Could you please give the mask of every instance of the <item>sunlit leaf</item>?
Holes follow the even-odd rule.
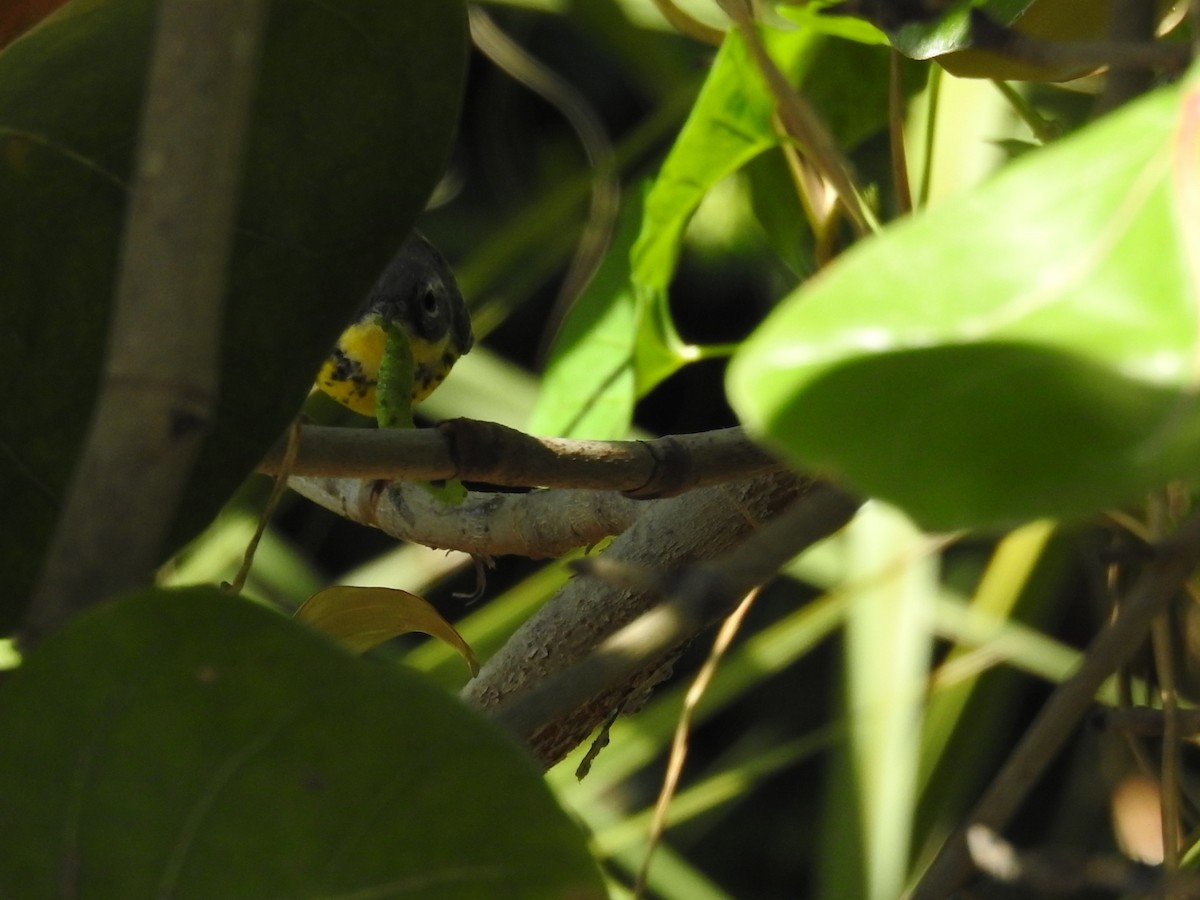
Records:
[[[999,622],[1011,617],[1054,530],[1054,523],[1043,520],[1030,523],[1010,533],[999,543],[966,610],[977,616],[993,616]],[[969,670],[964,676],[936,691],[930,699],[926,712],[919,775],[919,789],[924,791],[931,773],[942,759],[952,735],[961,721],[979,681],[979,670]],[[1010,638],[1006,642],[996,639],[993,651],[985,646],[983,656],[993,663],[1012,656],[1008,649],[1014,645],[1028,657],[1051,657],[1042,647],[1029,648]],[[959,644],[952,648],[939,663],[943,677],[954,669],[955,664],[969,661],[971,653],[980,654],[979,649]]]
[[[639,337],[634,351],[639,396],[679,368],[690,358],[671,325],[666,293],[674,275],[687,223],[710,188],[780,140],[772,119],[775,106],[743,40],[733,32],[725,40],[690,115],[646,197],[641,232],[631,252],[633,290],[638,309]],[[799,82],[822,38],[818,34],[797,31],[768,33],[771,52],[780,68]]]
[[[473,675],[478,673],[479,665],[471,649],[449,622],[445,620],[429,602],[418,596],[402,590],[378,587],[334,586],[315,593],[296,611],[295,618],[323,632],[354,653],[363,653],[399,635],[416,632],[430,635],[453,647],[466,661]]]
[[[638,310],[630,282],[629,251],[636,236],[642,209],[641,197],[635,193],[628,196],[607,255],[585,290],[574,304],[554,342],[528,429],[533,434],[589,439],[620,439],[626,436],[632,423],[635,395],[634,351],[638,330]]]
[[[634,356],[639,397],[700,353],[682,343],[672,324],[667,299],[688,223],[708,193],[719,183],[786,139],[776,120],[776,102],[740,33],[732,31],[726,37],[690,115],[647,195],[641,233],[631,252],[632,276],[639,326]],[[766,50],[790,84],[803,91],[838,141],[851,148],[887,121],[887,58],[873,48],[829,38],[808,21],[794,29],[765,28],[762,35]],[[779,240],[793,240],[794,222]],[[909,78],[907,88],[914,89],[918,82]],[[793,200],[786,204],[799,209]]]
[[[728,385],[733,405],[747,425],[809,467],[844,478],[867,493],[893,501],[935,530],[1085,512],[1124,502],[1157,485],[1200,471],[1200,419],[1196,391],[1200,368],[1196,322],[1200,283],[1190,261],[1199,206],[1192,191],[1199,165],[1197,82],[1164,89],[1062,142],[1019,159],[982,188],[865,241],[790,297],[745,344],[731,365]]]
[[[845,639],[846,704],[850,735],[850,754],[863,859],[841,861],[845,864],[861,864],[862,897],[886,900],[900,895],[905,882],[917,795],[916,771],[919,757],[923,709],[932,643],[932,613],[939,589],[936,547],[896,511],[877,504],[866,507],[846,530],[854,583],[849,587]]]

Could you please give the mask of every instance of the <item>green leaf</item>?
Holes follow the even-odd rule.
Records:
[[[743,171],[755,220],[759,226],[768,245],[786,264],[798,280],[811,275],[816,271],[815,241],[786,159],[780,153],[764,153],[750,162]]]
[[[21,736],[0,745],[0,892],[8,896],[57,896],[65,890],[83,896],[138,897],[419,896],[423,898],[602,898],[602,882],[576,826],[557,808],[538,772],[507,738],[419,675],[356,659],[309,631],[270,611],[206,587],[175,592],[150,591],[99,607],[42,644],[0,688],[0,722],[6,734]]]
[[[454,628],[427,600],[406,591],[387,588],[338,585],[321,590],[307,599],[295,613],[295,618],[326,634],[354,653],[363,653],[399,635],[415,632],[427,634],[454,648],[467,663],[473,675],[478,673],[479,665],[471,649]]]
[[[1005,536],[998,544],[970,601],[963,608],[978,617],[990,616],[1001,622],[1010,619],[1055,529],[1054,523],[1042,519],[1025,525]],[[953,767],[954,760],[944,760],[944,755],[954,731],[960,725],[980,680],[979,671],[971,671],[966,676],[932,693],[926,709],[918,783],[919,790],[923,792],[930,786],[931,774],[940,762]],[[940,672],[945,673],[968,661],[973,648],[960,644],[952,647],[939,662]],[[989,649],[997,660],[1005,657],[1003,642],[997,639]],[[1009,639],[1029,656],[1038,657],[1038,653]],[[1051,656],[1039,646],[1042,659]],[[950,629],[938,630],[943,635]]]
[[[734,32],[726,37],[688,119],[646,197],[641,232],[631,251],[632,280],[639,326],[635,365],[639,397],[695,356],[679,340],[670,321],[667,292],[677,264],[686,226],[709,189],[781,140],[772,123],[775,102],[764,85],[744,40]],[[770,32],[766,35],[770,52],[781,69],[799,83],[822,37],[812,32]]]
[[[901,896],[908,867],[911,831],[916,805],[922,717],[932,642],[932,614],[939,587],[936,547],[895,510],[874,503],[863,510],[847,530],[849,561],[855,577],[847,610],[845,638],[846,697],[852,771],[862,852],[862,860],[840,859],[842,865],[860,866],[864,887],[860,896],[882,900]]]
[[[977,0],[956,4],[942,16],[930,21],[905,21],[891,24],[887,29],[893,48],[913,59],[934,59],[948,71],[958,77],[1032,81],[1066,81],[1084,76],[1095,68],[1069,61],[1057,62],[1051,52],[1045,61],[1033,63],[999,51],[981,49],[971,26],[972,10],[985,13],[992,22],[1036,40],[1071,42],[1101,41],[1109,36],[1111,4],[1102,0]],[[1156,3],[1164,15],[1172,5],[1166,0]]]
[[[908,21],[888,31],[892,46],[901,53],[913,59],[928,59],[971,47],[973,43],[969,25],[970,11],[975,9],[985,12],[992,20],[1003,25],[1011,25],[1030,7],[1036,4],[1039,0],[986,0],[986,2],[957,4],[943,16],[928,22]],[[1052,4],[1060,0],[1049,0]]]
[[[686,346],[675,332],[668,304],[668,290],[675,273],[687,226],[707,194],[719,183],[782,143],[783,137],[775,122],[775,103],[742,36],[734,30],[726,36],[693,109],[647,195],[641,231],[631,251],[631,274],[637,326],[634,356],[637,396],[643,395],[682,366],[705,355],[698,348]],[[818,19],[806,12],[804,25],[792,30],[763,29],[763,41],[770,55],[792,85],[802,86],[841,144],[853,147],[887,121],[887,56],[875,47],[829,38],[816,27]],[[804,246],[812,237],[797,238],[791,233],[804,226],[802,222],[775,236],[781,241]],[[790,251],[784,256],[793,266],[802,262]],[[800,209],[794,197],[779,204]],[[914,90],[918,81],[909,78],[908,87]]]
[[[201,530],[298,409],[325,352],[417,217],[445,162],[457,116],[466,64],[465,10],[460,0],[331,0],[322,4],[283,0],[272,5],[248,147],[225,312],[220,406],[173,530],[176,547]],[[11,373],[10,402],[0,405],[0,488],[7,510],[1,535],[0,633],[15,627],[75,461],[95,396],[107,326],[154,12],[153,0],[76,0],[0,52],[0,209],[0,242],[6,261],[0,271],[0,350]]]
[[[1199,251],[1200,89],[1193,79],[1184,89],[1164,89],[1050,148],[1024,156],[980,189],[865,241],[786,300],[736,354],[727,379],[731,400],[743,422],[805,466],[842,477],[865,492],[899,504],[929,528],[945,529],[1087,512],[1124,502],[1168,480],[1194,475],[1200,467],[1200,416],[1195,389],[1200,370],[1196,320],[1200,278],[1192,267]]]
[[[642,212],[641,195],[630,194],[619,217],[617,229],[604,260],[568,314],[554,342],[527,431],[536,434],[587,439],[620,439],[626,437],[632,423],[635,395],[634,353],[639,326],[638,309],[630,283],[629,252],[635,239]]]

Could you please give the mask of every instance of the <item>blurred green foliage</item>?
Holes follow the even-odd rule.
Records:
[[[483,340],[418,414],[486,418],[548,434],[689,433],[746,422],[802,464],[840,475],[875,498],[847,529],[801,556],[759,598],[696,714],[687,767],[648,881],[654,897],[896,898],[913,880],[1009,751],[1049,686],[1067,677],[1112,600],[1100,550],[1122,532],[1100,512],[1191,471],[1195,297],[1195,81],[1167,87],[1134,108],[1089,125],[1094,80],[1067,89],[952,79],[930,62],[899,61],[871,25],[779,4],[761,33],[773,58],[826,124],[882,229],[865,237],[820,212],[775,117],[775,106],[741,37],[716,50],[669,31],[649,1],[485,3],[482,8],[561,84],[536,90],[474,53],[456,143],[442,187],[419,225],[453,261]],[[291,498],[268,532],[247,592],[282,609],[295,609],[319,584],[386,584],[430,597],[483,660],[568,577],[562,564],[499,559],[478,607],[462,602],[475,577],[464,559],[395,543]],[[647,827],[687,682],[709,649],[701,640],[677,664],[678,675],[638,715],[619,720],[585,782],[572,776],[585,747],[546,776],[559,801],[586,825],[614,896],[625,896],[647,850]],[[1104,734],[1079,736],[1010,832],[1017,841],[1088,853],[1117,852],[1104,810],[1114,784],[1157,748]],[[225,580],[236,566],[263,487],[252,481],[163,577],[173,583]],[[450,648],[406,637],[372,654],[375,662],[413,666],[453,691],[467,676]],[[590,284],[560,295],[565,273],[587,227],[610,236]],[[1194,699],[1194,612],[1177,606],[1186,699]],[[907,220],[894,139],[902,135],[916,216]],[[593,190],[620,187],[610,218],[596,217]],[[580,142],[579,111],[605,132],[607,147]],[[679,5],[717,25],[716,6],[698,1]],[[724,357],[736,352],[733,372],[727,400]],[[949,536],[922,532],[920,525],[964,529]],[[1097,701],[1115,703],[1121,691],[1110,683]],[[1047,134],[1079,136],[1045,148]],[[984,884],[978,896],[1011,896]],[[1000,149],[1021,144],[1014,163]]]

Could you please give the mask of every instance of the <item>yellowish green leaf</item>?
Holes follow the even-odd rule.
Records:
[[[473,675],[478,673],[479,665],[472,650],[449,622],[445,620],[429,602],[418,596],[402,590],[378,587],[334,586],[315,593],[297,610],[295,617],[329,636],[353,653],[363,653],[399,635],[415,632],[427,634],[453,647],[466,661]]]

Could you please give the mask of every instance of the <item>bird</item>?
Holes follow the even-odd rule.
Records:
[[[411,405],[425,399],[445,378],[457,360],[471,349],[474,341],[469,312],[452,271],[440,252],[423,236],[415,232],[402,245],[369,292],[351,323],[346,327],[318,373],[314,386],[361,416],[376,417],[380,371],[388,350],[388,330],[397,325],[407,340],[412,362]]]

